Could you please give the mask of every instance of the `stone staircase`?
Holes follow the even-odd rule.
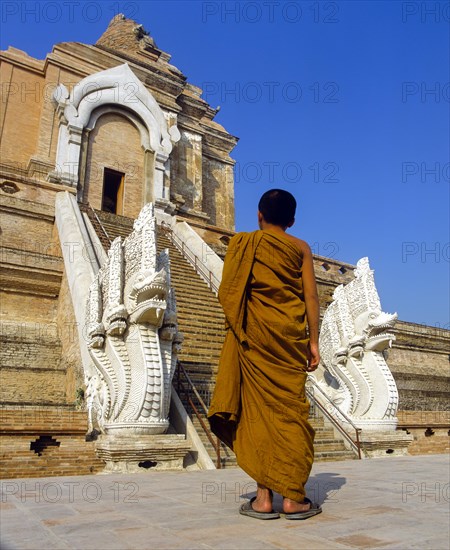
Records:
[[[346,448],[342,439],[335,436],[332,424],[319,413],[317,413],[312,417],[310,417],[310,422],[312,426],[316,431],[314,445],[315,457],[315,461],[325,461],[348,460],[357,459],[356,455],[350,450]]]
[[[315,461],[320,461],[351,460],[356,458],[354,453],[346,448],[342,440],[335,437],[333,427],[321,415],[314,418],[310,418],[310,423],[316,432],[314,445],[315,455]],[[208,438],[195,414],[191,414],[192,421],[205,447],[215,464],[216,464],[216,452]],[[221,468],[227,468],[237,466],[236,458],[232,451],[221,443]],[[191,412],[188,406],[188,412]]]
[[[179,358],[205,403],[208,404],[214,387],[220,353],[224,338],[224,315],[217,298],[187,260],[181,254],[166,235],[160,229],[157,244],[158,251],[168,247],[171,261],[171,277],[176,296],[179,328],[185,337]],[[311,422],[316,431],[315,451],[317,460],[342,460],[355,458],[354,453],[346,449],[342,440],[335,438],[332,427],[315,411]],[[131,232],[133,220],[107,213],[96,211],[97,215],[110,240],[120,236],[124,238]],[[216,463],[216,453],[193,410],[182,392],[180,397],[214,463]],[[235,456],[225,445],[221,443],[221,467],[236,466]],[[108,249],[110,244],[100,226],[91,213],[90,218],[103,245]],[[197,399],[191,393],[191,397],[198,411],[202,411]],[[202,419],[207,424],[206,416],[202,413]],[[174,380],[175,387],[178,382]]]

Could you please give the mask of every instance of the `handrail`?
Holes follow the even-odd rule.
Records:
[[[94,208],[88,203],[80,203],[79,206],[81,211],[84,211],[92,221],[96,223],[100,228],[103,233],[109,244],[112,244],[113,240],[110,237],[101,221]]]
[[[345,429],[340,424],[337,420],[315,397],[313,391],[311,391],[306,386],[306,391],[309,397],[321,410],[338,430],[347,440],[351,445],[354,451],[356,451],[360,460],[362,457],[361,450],[360,435],[362,430],[354,424],[350,418],[334,404],[331,400],[312,377],[308,375],[308,382],[312,383],[315,389],[317,389],[341,416],[352,426],[355,431],[356,437],[356,441],[354,441]]]
[[[208,414],[208,407],[207,407],[186,370],[179,360],[177,362],[177,387],[178,393],[183,390],[189,404],[192,408],[204,431],[216,453],[216,465],[217,469],[221,469],[221,443],[218,437],[215,441],[211,431],[205,423],[191,397],[189,390],[192,390],[194,394],[197,398],[206,415]],[[188,384],[188,390],[183,386],[180,377],[180,373],[183,374]]]
[[[175,246],[181,253],[184,258],[193,266],[195,270],[203,279],[207,284],[211,290],[217,294],[219,289],[220,281],[214,274],[194,252],[176,235],[170,227],[166,225],[162,225],[161,228]]]
[[[99,225],[104,234],[105,238],[106,237],[110,244],[112,244],[112,241],[107,232],[100,219],[92,206],[88,203],[87,206],[90,210],[94,216],[96,221]]]

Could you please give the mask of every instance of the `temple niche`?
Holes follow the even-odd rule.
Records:
[[[138,217],[139,211],[138,206],[143,199],[142,183],[144,179],[144,153],[141,146],[139,133],[135,126],[125,117],[119,113],[109,112],[100,117],[95,127],[89,134],[86,156],[86,163],[82,196],[82,201],[90,204],[93,208],[116,214],[134,218]]]

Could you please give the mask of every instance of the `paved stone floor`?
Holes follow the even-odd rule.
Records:
[[[430,456],[396,457],[358,461],[316,463],[308,483],[309,497],[323,505],[323,513],[305,521],[288,521],[283,517],[270,521],[255,520],[238,514],[238,506],[255,493],[255,484],[239,469],[185,472],[148,472],[132,475],[107,475],[7,480],[1,481],[1,548],[5,550],[22,549],[206,549],[211,548],[248,549],[332,549],[379,548],[447,550],[449,546],[449,488],[450,462],[447,454]],[[274,507],[280,506],[281,500],[277,495]]]

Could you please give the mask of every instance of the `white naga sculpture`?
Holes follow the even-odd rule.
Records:
[[[335,289],[332,302],[326,310],[322,323],[319,342],[322,363],[313,376],[319,386],[339,409],[349,417],[356,426],[366,431],[390,431],[396,429],[397,421],[398,393],[395,381],[385,359],[384,352],[395,339],[392,329],[397,319],[397,314],[389,314],[382,312],[379,298],[374,282],[373,272],[370,268],[368,258],[361,258],[354,273],[355,279],[345,286],[341,285]],[[342,415],[317,392],[316,398],[323,403],[344,426],[346,422]]]
[[[114,240],[108,253],[108,260],[98,273],[90,287],[87,309],[87,333],[89,350],[94,366],[86,381],[86,389],[89,420],[89,432],[96,431],[107,434],[160,434],[166,432],[169,425],[168,416],[171,392],[171,383],[182,338],[177,329],[176,305],[173,291],[170,287],[170,267],[168,249],[156,255],[156,225],[153,204],[146,204],[134,224],[134,230],[123,242],[120,236]]]

